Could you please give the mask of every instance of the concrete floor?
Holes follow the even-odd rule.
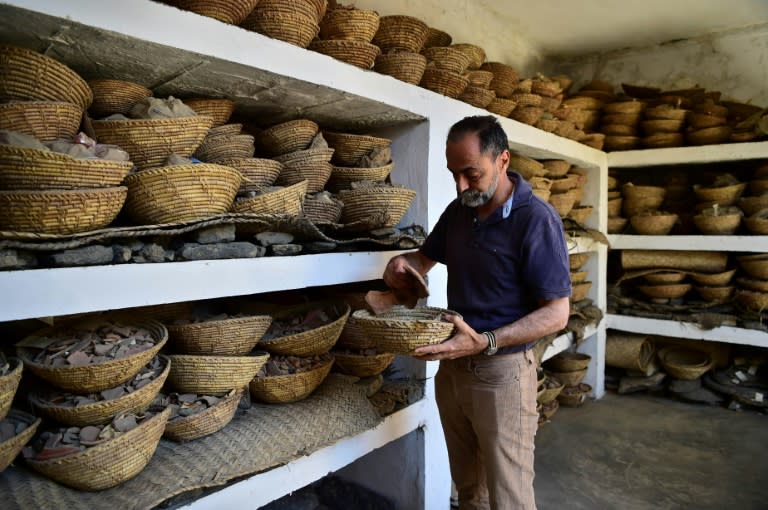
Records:
[[[723,408],[687,404],[660,397],[609,394],[599,401],[589,402],[580,408],[561,408],[549,423],[539,429],[536,442],[536,488],[538,510],[656,510],[679,509],[713,510],[732,509],[768,509],[768,417],[754,412],[735,412]]]

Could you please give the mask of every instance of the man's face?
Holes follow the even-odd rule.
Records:
[[[459,140],[454,142],[448,142],[446,146],[446,155],[447,165],[453,176],[456,184],[457,194],[465,206],[472,207],[479,207],[490,201],[497,189],[500,174],[504,171],[505,161],[508,161],[508,155],[506,151],[494,159],[490,153],[481,153],[479,138],[475,133],[469,133]]]

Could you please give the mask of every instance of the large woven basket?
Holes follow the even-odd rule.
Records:
[[[254,8],[258,4],[259,0],[169,0],[168,3],[185,10],[191,11],[204,16],[216,19],[225,23],[237,25],[243,21]]]
[[[254,378],[249,384],[250,394],[256,399],[268,403],[287,403],[299,401],[309,396],[323,381],[329,373],[334,363],[334,359],[331,355],[326,362],[312,369],[288,375],[271,376]]]
[[[334,153],[334,149],[310,149],[295,152],[275,157],[277,161],[281,163],[283,167],[276,181],[278,185],[289,186],[307,180],[307,193],[314,193],[322,190],[329,179],[332,172],[330,161]]]
[[[416,191],[404,187],[394,186],[374,186],[340,191],[339,198],[344,204],[342,215],[342,223],[348,224],[358,222],[367,222],[371,225],[378,225],[370,228],[387,227],[392,227],[398,224],[407,211],[416,196]]]
[[[9,411],[21,378],[23,367],[21,360],[17,358],[11,358],[8,360],[11,370],[5,375],[0,377],[0,421],[3,420]]]
[[[355,316],[353,312],[349,317],[345,326],[337,342],[336,347],[346,349],[356,349],[360,350],[364,349],[377,348],[377,339],[371,337],[365,334],[359,327],[359,321]]]
[[[46,234],[66,235],[100,229],[110,224],[117,215],[126,199],[127,187],[118,187],[66,190],[24,190],[0,191],[0,230]]]
[[[458,98],[468,86],[469,82],[463,75],[449,71],[428,66],[425,70],[419,86],[451,98]]]
[[[387,353],[379,353],[371,355],[358,354],[340,351],[331,351],[335,358],[335,366],[340,372],[358,377],[369,377],[377,375],[381,373],[391,364],[395,357],[395,354]]]
[[[353,182],[364,181],[380,182],[384,181],[394,168],[394,163],[390,163],[384,166],[367,168],[361,167],[347,167],[333,166],[330,178],[326,186],[329,191],[336,193],[345,189],[350,189]]]
[[[96,425],[109,422],[116,416],[123,413],[136,413],[141,412],[148,408],[161,389],[170,371],[170,360],[165,356],[159,355],[165,366],[161,374],[148,384],[137,390],[115,399],[96,402],[73,407],[53,404],[45,400],[39,395],[34,394],[30,396],[30,401],[39,414],[64,425],[80,427],[91,425]]]
[[[379,16],[377,12],[372,10],[358,9],[333,9],[326,13],[320,23],[320,38],[326,40],[349,40],[360,41],[370,43],[375,35],[379,27]]]
[[[738,207],[743,210],[746,216],[751,216],[757,213],[763,209],[768,209],[768,194],[761,196],[757,196],[743,197],[738,200]]]
[[[698,200],[703,201],[716,203],[721,206],[729,206],[734,204],[741,196],[746,188],[747,183],[737,183],[732,185],[711,187],[699,186],[694,186],[693,190]]]
[[[549,359],[545,364],[548,368],[556,372],[571,372],[588,368],[589,364],[591,360],[591,356],[582,353],[565,351]]]
[[[521,173],[526,179],[536,176],[542,176],[546,174],[546,170],[544,164],[536,160],[520,154],[510,154],[509,168]]]
[[[269,156],[276,156],[293,152],[307,149],[315,136],[317,135],[319,128],[315,122],[307,119],[298,119],[278,124],[273,126],[261,132],[258,138],[258,144],[262,151]]]
[[[341,315],[331,322],[310,330],[295,334],[260,341],[258,347],[274,354],[307,357],[327,353],[335,345],[350,314],[350,309],[349,305],[344,305]],[[317,303],[289,309],[274,315],[275,319],[282,318],[289,318],[318,304]]]
[[[306,48],[319,32],[319,26],[314,18],[297,12],[293,13],[280,11],[261,10],[256,8],[240,25],[248,30],[254,31],[299,47]]]
[[[568,407],[580,407],[586,400],[587,395],[592,391],[592,387],[589,385],[584,383],[580,383],[575,391],[569,391],[568,393],[564,393],[565,387],[558,396],[557,399],[560,405]]]
[[[319,23],[318,10],[313,2],[309,0],[260,0],[254,12],[297,14],[312,19],[315,23]]]
[[[192,393],[208,395],[218,395],[225,394],[232,390],[245,387],[267,361],[270,355],[264,353],[257,353],[247,356],[211,356],[189,355],[171,355],[171,372],[168,378],[169,385],[183,393]]]
[[[493,73],[494,77],[490,84],[489,88],[495,92],[497,96],[502,97],[510,96],[513,92],[519,80],[517,72],[511,66],[497,62],[487,62],[482,65],[480,69],[489,71]]]
[[[485,108],[490,112],[505,117],[507,117],[513,112],[517,105],[517,103],[512,100],[503,98],[495,97]]]
[[[580,301],[587,298],[589,290],[591,289],[592,283],[591,281],[583,281],[583,282],[572,284],[572,290],[571,301],[574,302]]]
[[[698,350],[670,347],[661,350],[658,354],[659,359],[664,367],[666,372],[678,379],[685,380],[694,380],[700,377],[714,366],[714,361],[708,353]]]
[[[307,219],[316,224],[336,224],[340,219],[343,208],[343,202],[335,198],[325,199],[310,197],[306,197],[303,204],[303,214]]]
[[[675,284],[645,285],[639,285],[638,288],[641,292],[650,298],[655,299],[676,299],[681,298],[691,290],[692,285],[687,283],[679,283]]]
[[[412,16],[394,15],[381,17],[379,21],[379,27],[372,41],[376,45],[380,47],[382,51],[397,50],[401,50],[419,53],[427,39],[429,29],[428,25],[419,19]]]
[[[756,255],[751,255],[736,257],[741,268],[751,276],[758,279],[764,280],[768,280],[768,255],[764,254],[754,254]]]
[[[209,116],[213,118],[213,122],[212,127],[220,126],[226,124],[234,111],[236,106],[234,102],[228,99],[193,98],[183,100],[184,103],[195,111],[199,115]]]
[[[550,194],[549,202],[562,219],[566,217],[575,204],[575,196],[569,193]]]
[[[449,310],[432,307],[426,307],[410,309],[400,306],[396,306],[389,311],[375,316],[366,310],[357,310],[353,314],[359,328],[367,336],[376,339],[377,350],[395,354],[412,354],[413,350],[419,347],[437,344],[452,337],[454,324],[441,320],[442,315],[446,314],[459,315]]]
[[[272,318],[267,315],[256,315],[245,317],[240,317],[191,323],[179,325],[167,324],[170,342],[175,348],[177,352],[188,354],[211,355],[230,355],[239,356],[244,355],[251,351],[272,322]]]
[[[17,189],[65,189],[111,187],[119,185],[132,167],[132,162],[115,161],[96,159],[75,159],[68,155],[54,152],[4,145],[0,145],[0,189],[10,190]]]
[[[221,160],[240,159],[252,158],[254,154],[254,137],[251,135],[239,134],[237,135],[220,135],[213,137],[207,137],[197,149],[194,153],[194,157],[204,162],[211,163],[217,163]]]
[[[42,419],[34,417],[30,414],[17,410],[10,410],[8,416],[27,423],[28,427],[13,437],[5,441],[0,443],[0,473],[6,469],[13,461],[22,449],[33,437]]]
[[[154,454],[164,430],[171,408],[165,410],[149,418],[135,428],[121,435],[116,438],[71,455],[43,461],[27,459],[26,463],[34,470],[62,484],[84,491],[97,491],[116,486],[137,475],[146,465]]]
[[[693,280],[700,285],[707,286],[724,286],[730,283],[737,269],[732,269],[727,271],[712,273],[700,273],[694,272],[689,274]]]
[[[114,387],[127,381],[137,374],[160,350],[165,344],[168,338],[167,329],[160,322],[144,319],[130,323],[148,330],[156,341],[155,345],[151,348],[129,356],[91,365],[54,367],[41,364],[33,361],[36,350],[28,347],[17,347],[17,351],[25,366],[31,372],[61,389],[77,393],[86,393],[97,392]],[[37,332],[33,336],[44,336],[55,332],[57,328],[53,326]]]
[[[49,57],[28,49],[10,45],[0,45],[0,100],[36,100],[69,102],[78,105],[82,110],[86,110],[92,102],[93,98],[92,92],[85,81],[75,72],[65,65]]]
[[[375,149],[382,149],[387,147],[392,143],[390,139],[364,135],[324,131],[323,134],[330,147],[334,149],[332,162],[344,166],[352,167],[356,165],[361,158],[369,154]]]
[[[193,415],[186,417],[178,417],[170,421],[166,425],[163,436],[174,441],[189,441],[212,434],[222,429],[233,419],[245,388],[239,388],[213,406]]]
[[[486,108],[495,97],[495,93],[493,91],[483,88],[471,86],[467,86],[464,91],[459,97],[458,99],[471,105],[480,108]]]
[[[697,229],[702,233],[708,235],[733,235],[741,223],[743,215],[740,210],[734,208],[737,212],[728,212],[724,214],[716,216],[707,214],[698,214],[693,217],[693,221]]]
[[[116,120],[114,121],[94,120],[92,124],[99,142],[116,145],[129,153],[132,162],[141,169],[145,169],[162,165],[171,153],[184,157],[190,157],[202,142],[212,124],[213,118],[206,116],[192,116],[179,118],[159,119]]]
[[[107,116],[113,114],[127,114],[135,104],[153,95],[151,90],[138,84],[128,81],[112,79],[99,79],[86,82],[93,92],[94,99],[89,109],[90,115],[95,118]]]
[[[493,78],[493,73],[489,71],[479,70],[471,70],[467,72],[466,76],[469,81],[470,86],[478,87],[488,89],[491,82]]]
[[[729,140],[733,129],[729,126],[716,126],[688,132],[686,136],[687,142],[692,145],[698,145],[717,144],[724,143]]]
[[[305,180],[291,186],[286,187],[273,191],[268,191],[254,197],[236,200],[232,208],[233,212],[240,213],[267,214],[285,214],[295,216],[300,215],[302,210],[302,204],[307,191],[308,181]]]
[[[461,43],[459,44],[451,44],[452,47],[461,51],[470,57],[470,62],[469,69],[474,70],[480,69],[486,58],[486,53],[482,47],[471,44]]]
[[[372,68],[376,59],[381,50],[376,46],[367,42],[352,40],[316,40],[309,44],[309,49],[332,57],[336,59],[367,70]]]
[[[617,331],[612,331],[607,335],[606,346],[605,363],[606,365],[645,373],[654,358],[655,352],[653,343],[649,341],[647,336],[630,333],[625,333]]]
[[[379,73],[388,75],[407,83],[418,84],[421,80],[427,64],[427,58],[418,53],[398,51],[386,54],[382,54],[377,57],[374,66],[374,70]]]
[[[671,231],[678,219],[678,215],[673,213],[641,213],[630,218],[630,223],[637,234],[644,235],[666,235]]]
[[[236,193],[241,183],[242,177],[238,171],[228,167],[212,164],[190,164],[162,167],[143,171],[127,176],[124,181],[129,190],[126,209],[133,219],[141,224],[157,224],[190,221],[227,212],[231,207]]]
[[[217,161],[217,164],[230,167],[239,171],[243,177],[241,186],[238,190],[239,194],[250,191],[257,191],[266,186],[270,186],[275,182],[283,167],[282,164],[271,159],[255,158],[242,158],[240,159],[224,159]]]
[[[433,27],[429,27],[427,38],[422,48],[440,47],[449,46],[452,41],[452,36],[446,32],[439,29]]]
[[[0,130],[8,130],[30,135],[43,142],[47,142],[59,139],[72,139],[77,133],[81,122],[83,110],[80,106],[65,102],[43,101],[14,101],[0,104]]]
[[[456,48],[448,47],[431,47],[422,51],[423,55],[438,68],[461,74],[465,72],[470,63],[470,58],[464,53]]]

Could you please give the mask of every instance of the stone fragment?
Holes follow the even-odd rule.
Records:
[[[123,263],[131,261],[132,252],[131,248],[127,246],[119,245],[112,245],[113,253],[113,263]]]
[[[175,260],[175,251],[170,249],[166,249],[168,250],[165,250],[165,261],[169,261],[170,262]]]
[[[235,241],[235,237],[236,229],[234,224],[229,225],[218,225],[204,228],[193,233],[193,240],[200,244],[211,244]]]
[[[127,415],[118,417],[112,422],[112,426],[119,432],[127,432],[131,430],[137,426],[136,417],[133,415]]]
[[[50,255],[47,260],[53,266],[57,267],[80,266],[107,264],[112,263],[114,255],[111,247],[100,245],[93,245],[84,247],[67,250]]]
[[[276,244],[289,244],[293,242],[294,238],[293,234],[278,232],[263,232],[256,235],[256,240],[263,246],[268,246]]]
[[[100,432],[100,428],[95,426],[86,426],[81,429],[80,435],[80,439],[82,443],[91,443],[97,440]]]
[[[0,250],[0,269],[20,269],[29,267],[33,267],[37,265],[37,259],[34,254],[24,251],[20,251],[13,249]]]
[[[70,365],[77,366],[81,366],[86,365],[90,363],[91,357],[82,351],[78,351],[73,353],[67,357],[67,361]]]
[[[372,237],[377,238],[384,238],[393,236],[399,233],[398,229],[391,227],[384,227],[372,230],[369,232]]]
[[[104,400],[112,400],[118,398],[124,394],[124,388],[121,386],[109,389],[101,391],[101,395]]]
[[[203,245],[195,243],[187,243],[177,252],[177,256],[187,260],[201,260],[222,259],[245,258],[252,258],[264,256],[266,249],[248,242],[233,242],[211,245]]]
[[[276,256],[285,256],[296,255],[302,252],[302,246],[297,244],[273,244],[271,246],[272,254]]]
[[[404,238],[399,240],[396,244],[399,249],[412,249],[416,248],[420,245],[419,244],[413,240],[408,238]]]
[[[158,244],[154,243],[147,244],[140,250],[139,255],[141,257],[147,262],[152,262],[157,263],[165,261],[165,249]]]
[[[317,241],[304,244],[304,253],[324,253],[333,251],[337,248],[337,244],[333,242],[320,241]]]

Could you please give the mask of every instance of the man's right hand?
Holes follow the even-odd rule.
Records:
[[[407,272],[406,267],[412,267],[404,255],[399,255],[394,257],[388,262],[383,275],[383,279],[389,288],[396,289],[409,289],[412,285],[411,278]]]

